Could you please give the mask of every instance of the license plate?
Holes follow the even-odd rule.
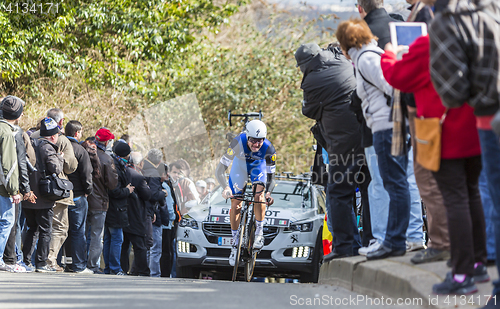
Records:
[[[232,237],[218,237],[218,245],[221,246],[231,246],[232,242]]]

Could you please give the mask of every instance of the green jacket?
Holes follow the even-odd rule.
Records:
[[[0,161],[3,173],[0,176],[0,195],[6,197],[15,195],[19,193],[19,175],[17,157],[15,139],[14,135],[15,131],[14,127],[5,120],[0,120]]]

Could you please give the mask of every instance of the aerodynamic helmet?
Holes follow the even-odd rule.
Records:
[[[267,130],[266,126],[262,121],[258,120],[252,120],[246,125],[247,137],[260,138],[265,138],[267,134]]]

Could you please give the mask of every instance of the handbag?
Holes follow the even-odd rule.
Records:
[[[447,108],[441,118],[433,117],[429,118],[417,117],[415,119],[415,130],[416,152],[416,160],[421,166],[431,171],[435,172],[439,171],[441,158],[441,146],[442,142],[441,138],[442,134],[442,125],[446,117],[448,109]]]
[[[46,199],[52,201],[57,201],[66,198],[70,197],[71,191],[73,188],[73,184],[69,180],[63,179],[58,177],[55,173],[47,176],[45,168],[45,163],[40,158],[40,150],[42,143],[40,143],[37,148],[37,160],[40,160],[42,178],[40,180],[38,185],[39,187],[39,194]]]

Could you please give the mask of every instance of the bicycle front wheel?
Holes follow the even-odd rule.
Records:
[[[245,225],[247,213],[246,212],[242,214],[240,222],[238,237],[239,238],[237,248],[237,252],[234,266],[233,270],[232,281],[236,281],[239,263],[241,256],[241,252],[245,229]]]
[[[256,258],[258,251],[253,249],[253,246],[255,238],[255,232],[256,228],[255,223],[255,218],[253,215],[250,223],[249,240],[247,249],[249,254],[249,258],[246,260],[245,265],[245,270],[244,272],[246,281],[249,282],[252,280],[254,271]]]

